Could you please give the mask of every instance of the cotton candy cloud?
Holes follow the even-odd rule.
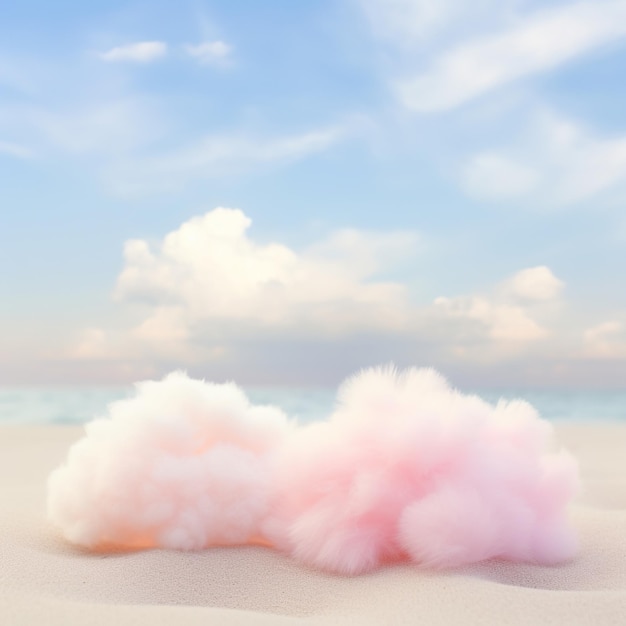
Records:
[[[136,397],[111,404],[108,414],[87,425],[85,437],[72,447],[65,463],[50,476],[48,487],[48,517],[68,541],[92,549],[162,547],[189,550],[221,545],[260,543],[282,550],[308,566],[348,575],[363,573],[390,562],[411,561],[422,567],[452,567],[493,558],[551,564],[569,559],[576,553],[576,539],[566,509],[577,488],[577,467],[571,455],[553,449],[551,425],[543,421],[525,401],[501,402],[494,407],[473,396],[466,396],[452,389],[435,371],[411,369],[401,373],[389,368],[363,370],[340,387],[336,411],[325,421],[298,427],[276,408],[252,405],[234,384],[220,385],[193,380],[177,372],[160,381],[139,383]]]
[[[241,390],[234,385],[212,385],[175,373],[158,382],[139,383],[136,397],[111,404],[108,415],[89,424],[84,438],[72,447],[66,463],[51,475],[49,483],[49,517],[69,541],[90,548],[120,547],[141,548],[158,546],[181,549],[197,549],[213,545],[248,543],[259,538],[261,517],[267,513],[268,497],[269,453],[288,432],[289,424],[285,415],[277,408],[251,405]]]

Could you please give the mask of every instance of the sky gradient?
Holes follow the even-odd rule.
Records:
[[[162,2],[54,2],[27,0],[0,6],[0,384],[117,384],[161,375],[176,367],[216,380],[232,378],[244,384],[333,385],[358,368],[380,363],[437,367],[455,384],[484,387],[626,387],[626,82],[626,0],[583,2],[504,0],[370,0]]]

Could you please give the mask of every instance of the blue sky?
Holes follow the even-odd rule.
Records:
[[[39,0],[0,6],[0,383],[118,383],[161,374],[177,366],[206,377],[260,384],[334,384],[355,369],[380,362],[435,366],[459,384],[477,386],[620,387],[626,379],[626,116],[626,0],[583,2],[503,0],[330,0],[311,2],[57,2],[52,6]]]

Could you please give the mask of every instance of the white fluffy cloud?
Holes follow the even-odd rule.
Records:
[[[461,184],[470,195],[487,200],[511,200],[522,199],[539,207],[570,206],[626,184],[626,136],[597,137],[574,122],[544,111],[533,116],[529,124],[517,141],[511,145],[477,153],[468,159],[461,172]]]
[[[147,63],[163,58],[167,55],[168,47],[166,43],[159,41],[147,41],[145,42],[138,42],[121,46],[115,47],[105,52],[98,54],[101,59],[108,62],[124,62]]]
[[[525,350],[527,346],[550,336],[551,331],[548,325],[552,320],[554,309],[564,285],[546,266],[540,266],[521,270],[495,287],[492,291],[482,294],[452,297],[438,297],[434,303],[434,312],[441,331],[449,334],[451,351],[458,357],[493,358]]]
[[[622,359],[626,358],[626,326],[621,321],[611,320],[597,325],[586,330],[583,335],[585,355],[592,358],[611,359]]]
[[[485,293],[454,297],[439,297],[431,305],[417,306],[407,285],[384,277],[397,265],[406,264],[420,246],[420,238],[413,232],[364,232],[352,229],[341,230],[299,251],[281,243],[259,242],[249,235],[251,220],[240,210],[219,208],[189,220],[154,244],[140,238],[126,242],[124,266],[114,291],[117,301],[131,307],[141,318],[128,330],[87,329],[72,352],[72,358],[123,358],[174,359],[183,365],[229,358],[232,341],[240,347],[248,341],[262,338],[262,342],[312,340],[341,342],[357,336],[404,338],[407,342],[427,342],[440,354],[486,359],[518,354],[550,335],[551,314],[564,284],[545,266],[524,269]]]
[[[351,231],[336,232],[327,242],[299,253],[279,243],[258,244],[246,234],[252,222],[241,211],[220,208],[186,222],[165,237],[162,243],[154,249],[144,240],[128,241],[125,247],[125,266],[117,282],[116,295],[119,300],[147,302],[154,307],[153,314],[141,325],[141,332],[185,338],[185,330],[197,323],[209,320],[262,327],[310,329],[332,334],[358,328],[397,328],[406,324],[407,306],[406,288],[397,283],[374,280],[374,276],[386,267],[386,257],[410,254],[416,238],[408,233],[367,234]]]
[[[550,70],[570,60],[626,35],[626,1],[622,0],[572,3],[538,11],[515,21],[500,32],[483,36],[457,46],[444,53],[423,73],[396,81],[395,87],[398,97],[407,108],[420,112],[449,110],[500,86],[522,77]]]
[[[514,297],[532,301],[540,301],[551,300],[559,296],[565,284],[556,277],[548,267],[544,266],[538,266],[520,271],[504,283],[503,290],[506,295],[510,295]]]
[[[184,49],[187,54],[202,64],[207,65],[223,66],[230,58],[232,54],[232,47],[221,40],[206,41],[196,45],[185,45]]]

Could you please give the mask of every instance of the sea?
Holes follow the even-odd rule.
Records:
[[[108,405],[114,401],[132,396],[134,392],[133,386],[125,387],[0,387],[0,423],[19,424],[80,424],[106,415]],[[462,390],[467,393],[475,393],[492,404],[501,399],[521,398],[531,403],[546,420],[602,421],[626,421],[626,390],[614,391],[490,390]],[[324,388],[299,388],[253,387],[245,390],[251,401],[256,404],[272,404],[280,407],[290,416],[302,423],[325,419],[331,412],[335,403],[336,389]]]

